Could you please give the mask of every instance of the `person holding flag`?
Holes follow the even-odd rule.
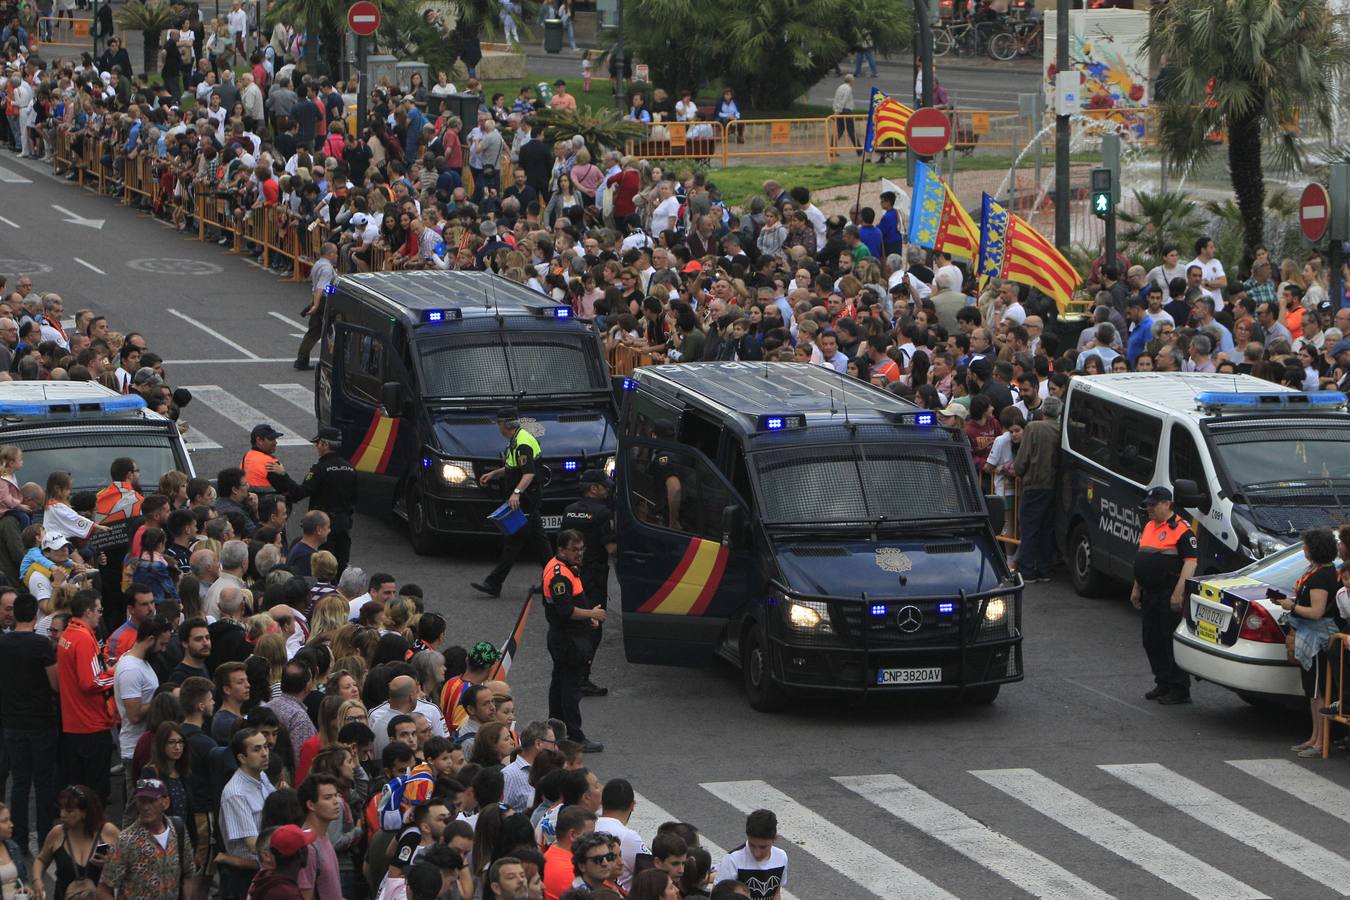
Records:
[[[1034,287],[1053,299],[1059,312],[1064,312],[1081,280],[1076,269],[1053,244],[1020,217],[1005,208],[989,195],[984,194],[976,275],[1001,279]]]
[[[877,89],[872,88],[867,127],[863,151],[864,156],[868,156],[877,149],[881,151],[883,162],[888,152],[897,152],[905,144],[905,127],[913,110]]]

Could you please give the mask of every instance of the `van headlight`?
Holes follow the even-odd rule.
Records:
[[[787,623],[791,629],[802,633],[818,635],[830,635],[834,634],[827,604],[818,601],[786,600],[784,604],[784,615]]]
[[[464,460],[451,459],[442,461],[439,468],[440,477],[446,483],[453,486],[460,486],[473,480],[473,467],[471,462]]]
[[[1278,552],[1286,548],[1288,543],[1260,531],[1252,530],[1247,533],[1245,542],[1255,559],[1260,559]]]
[[[1002,597],[993,597],[987,603],[985,607],[984,622],[988,624],[997,624],[1003,622],[1008,614],[1009,601]]]
[[[614,456],[607,457],[603,466],[603,470],[607,478],[614,480],[616,469],[616,457]]]

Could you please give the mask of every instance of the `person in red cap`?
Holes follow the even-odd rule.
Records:
[[[170,803],[168,788],[162,780],[145,777],[135,782],[133,796],[137,819],[120,834],[100,877],[98,895],[101,900],[195,900],[193,851],[187,839],[184,823],[168,818],[167,813]]]
[[[248,895],[249,900],[305,900],[298,884],[298,877],[308,861],[309,845],[320,837],[317,832],[289,824],[277,828],[272,834],[269,841],[270,853],[276,864],[274,868],[260,871],[249,888]]]

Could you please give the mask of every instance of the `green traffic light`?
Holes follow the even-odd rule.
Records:
[[[1100,217],[1105,217],[1111,214],[1111,196],[1109,192],[1094,193],[1093,202],[1093,208],[1094,214]]]

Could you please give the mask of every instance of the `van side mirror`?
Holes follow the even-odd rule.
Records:
[[[403,384],[399,382],[387,382],[382,385],[381,396],[381,404],[386,415],[392,417],[398,417],[403,415],[406,404],[406,394]]]
[[[989,517],[991,527],[996,535],[1002,533],[1005,525],[1005,504],[1003,496],[993,495],[985,495],[985,502]]]
[[[1202,490],[1194,480],[1188,479],[1177,479],[1173,485],[1174,508],[1193,508],[1198,509],[1207,514],[1210,510],[1211,505],[1208,493]]]
[[[611,386],[617,407],[622,408],[624,400],[624,394],[629,388],[631,377],[624,375],[615,375],[611,377]]]
[[[723,508],[721,520],[722,540],[723,544],[729,546],[733,544],[739,536],[742,530],[742,522],[741,507],[736,504],[728,504]]]

